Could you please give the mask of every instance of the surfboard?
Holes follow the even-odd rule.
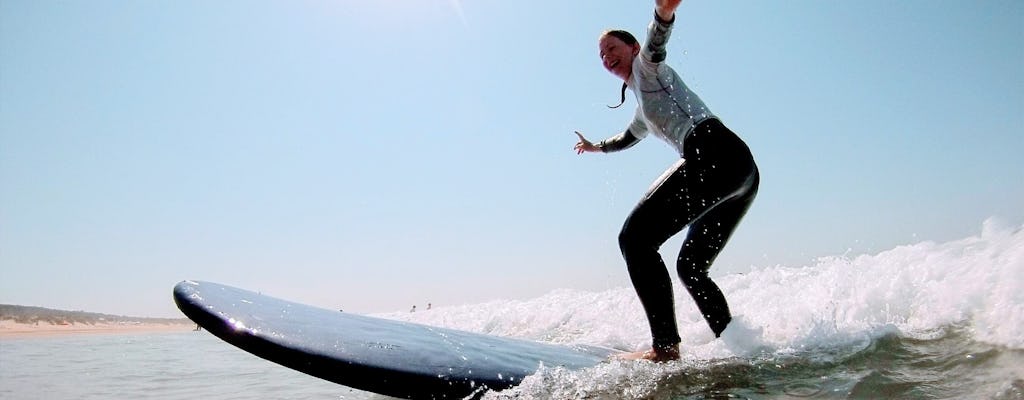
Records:
[[[173,288],[175,303],[186,316],[222,340],[259,357],[319,378],[357,389],[408,399],[456,399],[481,396],[485,391],[506,389],[516,385],[543,366],[579,369],[590,367],[605,361],[619,351],[595,346],[553,344],[476,333],[336,311],[293,302],[242,289],[210,282],[182,281]]]

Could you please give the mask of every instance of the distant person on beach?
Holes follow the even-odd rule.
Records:
[[[411,311],[410,309],[410,313],[412,313],[416,311],[416,307],[417,306],[413,305]]]
[[[599,52],[604,68],[623,81],[620,106],[624,103],[627,88],[633,91],[638,101],[635,117],[626,130],[594,145],[579,132],[576,152],[615,152],[629,148],[650,133],[668,143],[681,157],[655,182],[626,219],[619,235],[619,244],[631,279],[648,319],[652,336],[652,350],[627,355],[622,358],[661,361],[678,359],[680,339],[675,317],[671,277],[657,249],[668,239],[690,226],[676,262],[677,272],[716,337],[720,337],[732,318],[724,295],[708,275],[710,267],[753,201],[759,186],[759,172],[747,145],[721,122],[665,61],[667,44],[675,19],[675,11],[682,0],[656,0],[654,20],[648,27],[646,41],[642,44],[630,33],[620,30],[608,30],[599,37]]]

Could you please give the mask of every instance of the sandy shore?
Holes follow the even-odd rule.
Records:
[[[40,337],[66,335],[97,334],[144,334],[174,332],[186,332],[195,329],[196,325],[188,322],[163,324],[157,323],[126,323],[122,324],[112,323],[99,323],[92,325],[79,323],[79,324],[56,325],[43,322],[36,324],[17,323],[10,320],[2,320],[0,324],[0,340],[7,339]]]

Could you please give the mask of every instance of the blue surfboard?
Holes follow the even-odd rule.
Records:
[[[488,390],[502,390],[516,385],[543,366],[576,369],[591,367],[606,360],[618,351],[601,347],[560,345],[487,335],[329,310],[279,299],[246,290],[209,282],[183,281],[175,286],[173,293],[176,304],[185,315],[219,338],[257,356],[316,377],[361,390],[408,399],[454,399],[481,395]]]

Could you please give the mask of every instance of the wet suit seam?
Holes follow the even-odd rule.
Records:
[[[668,88],[661,79],[658,75],[656,78],[658,83],[661,89],[648,91],[649,90],[641,90],[642,93],[652,93],[663,92],[667,94],[669,98],[678,110],[684,114],[688,120],[694,120],[692,115],[688,112],[681,106],[679,102]],[[694,127],[698,124],[695,120]]]

